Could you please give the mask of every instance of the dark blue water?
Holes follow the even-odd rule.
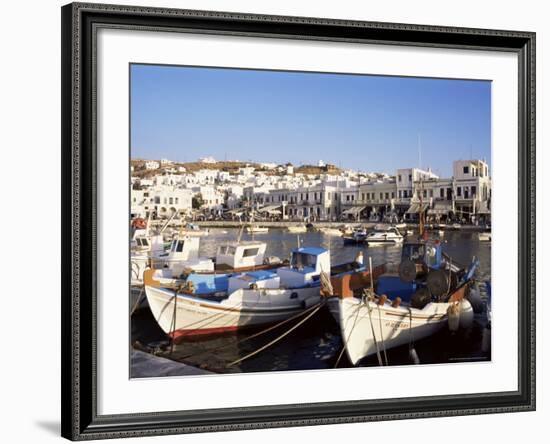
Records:
[[[338,326],[325,308],[279,342],[255,356],[235,366],[227,368],[227,364],[261,347],[283,333],[294,323],[244,342],[254,331],[186,341],[171,347],[149,311],[143,309],[132,316],[132,343],[143,349],[164,357],[221,373],[298,370],[333,368],[342,349],[342,343]],[[360,245],[344,246],[342,238],[326,236],[318,232],[309,232],[297,235],[282,229],[270,229],[268,234],[254,234],[254,239],[265,241],[268,245],[266,254],[284,259],[289,257],[291,249],[301,246],[322,246],[331,250],[332,265],[352,261],[361,249],[366,260],[370,256],[374,265],[382,263],[399,264],[402,247],[386,245],[371,247]],[[486,321],[485,315],[478,315],[471,330],[451,334],[445,328],[438,334],[413,344],[422,364],[477,361],[490,359],[490,353],[481,352],[481,340]],[[444,252],[460,264],[469,264],[475,255],[481,263],[476,277],[481,281],[490,281],[491,247],[489,242],[479,242],[476,233],[453,231],[446,231],[442,238]],[[237,229],[212,229],[209,236],[201,238],[201,256],[214,256],[218,245],[223,241],[236,241]],[[389,365],[401,365],[410,364],[408,346],[388,350]],[[375,356],[360,362],[360,366],[379,365]],[[344,353],[338,364],[338,368],[351,367]],[[244,234],[242,240],[253,239],[250,235]]]

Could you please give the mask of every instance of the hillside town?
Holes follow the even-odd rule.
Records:
[[[182,220],[230,220],[234,221],[257,220],[314,222],[371,221],[398,222],[414,222],[422,212],[427,221],[475,224],[489,223],[491,208],[491,181],[488,163],[482,159],[454,160],[451,177],[440,177],[428,168],[401,168],[391,173],[366,173],[342,168],[320,161],[315,165],[301,165],[231,161],[218,161],[210,156],[193,162],[181,163],[165,159],[155,160],[132,159],[131,164],[131,217],[166,219],[174,216]]]

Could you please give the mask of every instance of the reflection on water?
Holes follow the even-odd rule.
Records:
[[[323,309],[297,329],[280,341],[257,355],[233,367],[227,368],[227,364],[263,346],[283,333],[292,323],[250,340],[244,340],[251,335],[250,331],[207,338],[188,340],[175,346],[171,353],[165,337],[148,310],[137,311],[132,318],[132,343],[138,342],[147,349],[166,357],[217,372],[223,373],[318,369],[333,368],[342,347],[339,328],[327,310]],[[291,249],[301,246],[322,246],[331,250],[332,265],[353,261],[358,251],[362,251],[366,258],[371,257],[374,265],[382,263],[397,264],[400,260],[401,246],[382,245],[369,247],[362,245],[344,246],[341,238],[324,235],[318,232],[308,232],[297,235],[281,229],[270,229],[269,233],[253,235],[255,240],[264,240],[268,245],[266,254],[284,259],[289,257]],[[490,359],[490,355],[481,352],[481,336],[487,319],[483,316],[477,316],[472,329],[454,334],[445,329],[438,334],[416,343],[415,348],[422,364],[477,361]],[[476,233],[453,231],[446,231],[442,239],[444,251],[459,264],[467,265],[475,255],[481,262],[476,277],[482,281],[490,281],[491,267],[491,242],[479,242]],[[239,231],[235,229],[212,229],[209,236],[201,238],[201,256],[214,256],[218,245],[224,241],[236,241]],[[387,351],[390,365],[404,365],[410,363],[408,345]],[[360,362],[361,367],[379,365],[375,356]],[[338,367],[352,367],[345,357],[339,362]],[[252,240],[252,235],[243,234],[242,240]]]

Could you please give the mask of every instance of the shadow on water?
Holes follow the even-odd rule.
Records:
[[[326,369],[334,367],[342,346],[339,327],[325,307],[314,316],[274,345],[247,360],[228,368],[227,364],[256,350],[278,337],[298,322],[298,320],[249,340],[243,340],[266,327],[261,327],[237,333],[189,339],[175,345],[171,354],[169,341],[147,308],[133,313],[131,325],[131,342],[136,347],[167,358],[219,373],[261,372],[270,371]],[[413,343],[421,364],[430,364],[484,361],[490,360],[490,353],[481,352],[482,334],[486,321],[485,316],[477,316],[471,329],[453,334],[444,327],[437,335]],[[342,238],[330,238],[317,233],[300,234],[302,246],[321,245],[331,250],[331,262],[335,264],[351,261],[360,249],[367,257],[372,256],[374,264],[399,262],[401,246],[366,247],[362,246],[343,246]],[[479,243],[475,234],[456,232],[446,232],[444,238],[444,250],[460,264],[468,264],[474,254],[480,261],[478,279],[490,280],[490,244]],[[267,234],[254,236],[258,240],[265,240],[268,244],[267,254],[287,258],[291,249],[297,246],[297,236],[282,230],[272,230]],[[201,247],[205,255],[213,255],[220,240],[235,240],[235,232],[230,232],[215,236],[209,236],[201,240]],[[409,345],[386,351],[390,365],[410,365]],[[357,365],[364,367],[379,365],[376,355],[363,360]],[[344,354],[337,368],[353,367]]]

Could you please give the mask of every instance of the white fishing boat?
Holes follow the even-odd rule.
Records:
[[[471,305],[464,296],[469,286],[464,285],[453,293],[446,302],[431,302],[420,308],[415,308],[408,304],[397,304],[383,297],[375,297],[362,299],[351,297],[339,299],[339,321],[341,329],[341,333],[349,360],[355,365],[363,358],[380,352],[384,349],[389,349],[416,341],[432,335],[444,327],[456,323],[457,313],[460,326],[465,328],[471,325],[474,315]],[[450,313],[455,319],[449,319]]]
[[[343,236],[343,233],[341,229],[335,228],[325,227],[321,227],[323,228],[318,228],[318,231],[324,235],[329,236],[339,237]]]
[[[403,242],[404,237],[397,228],[393,227],[382,229],[384,228],[378,228],[371,232],[365,237],[364,242],[371,244],[395,244]]]
[[[364,267],[359,259],[352,263],[338,266],[331,270],[330,261],[330,253],[327,249],[306,247],[292,250],[290,265],[269,270],[250,271],[239,273],[210,275],[208,280],[199,281],[190,279],[178,281],[163,282],[158,270],[149,270],[145,272],[145,289],[150,308],[159,325],[165,333],[174,338],[192,335],[203,335],[231,331],[247,327],[280,321],[303,311],[320,301],[320,275],[324,271],[340,274],[351,273]]]
[[[288,226],[287,229],[290,233],[303,233],[307,232],[307,227],[304,225],[295,225],[291,226]]]
[[[403,246],[402,257],[398,275],[382,273],[372,273],[375,279],[364,286],[358,298],[356,286],[350,289],[352,281],[334,277],[331,281],[335,297],[329,298],[329,309],[339,324],[344,345],[350,361],[355,364],[365,357],[430,336],[446,325],[452,330],[456,330],[459,326],[467,328],[471,325],[474,313],[469,300],[470,290],[474,283],[473,276],[480,262],[474,258],[467,270],[463,270],[442,252],[441,242],[429,240],[408,243]]]

